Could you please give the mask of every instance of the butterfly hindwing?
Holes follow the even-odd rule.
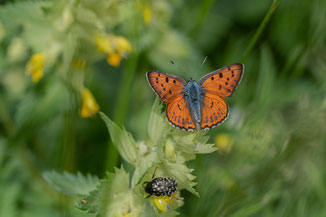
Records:
[[[229,111],[228,106],[225,100],[221,97],[216,95],[217,94],[206,93],[202,105],[202,114],[201,129],[209,129],[218,125],[222,123],[227,118]]]
[[[151,71],[146,73],[148,81],[152,88],[159,97],[163,103],[167,104],[166,111],[166,115],[170,123],[175,126],[185,130],[209,129],[222,123],[228,117],[229,109],[226,100],[223,98],[231,96],[242,78],[244,70],[244,65],[240,63],[236,63],[212,72],[201,78],[198,83],[191,88],[184,80],[178,77],[167,74],[157,71]],[[199,109],[202,114],[193,113],[195,112],[193,102],[200,102]],[[195,123],[192,117],[196,116],[201,115],[201,118]],[[203,98],[199,97],[198,91],[203,93]],[[186,100],[185,95],[193,97]],[[189,82],[196,82],[192,80]]]
[[[171,102],[174,98],[182,94],[184,88],[186,84],[186,82],[182,79],[178,77],[157,71],[150,71],[146,73],[148,81],[150,84],[152,88],[159,97],[163,103],[167,103]]]
[[[215,94],[221,97],[227,97],[231,96],[239,83],[242,77],[244,69],[244,65],[240,63],[236,63],[225,67],[212,72],[206,75],[200,79],[198,83],[204,88],[206,92]]]
[[[167,104],[166,113],[169,122],[173,125],[187,131],[189,130],[193,130],[197,129],[193,121],[189,110],[185,100],[183,96],[181,95],[180,95],[175,98],[171,102]]]

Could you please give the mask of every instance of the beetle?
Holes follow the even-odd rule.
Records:
[[[153,174],[152,179],[151,181],[145,181],[143,184],[143,186],[145,190],[145,192],[149,194],[146,198],[148,198],[152,196],[168,196],[170,197],[173,193],[177,191],[177,182],[173,178],[167,177],[160,177],[154,178],[157,167],[155,170]]]

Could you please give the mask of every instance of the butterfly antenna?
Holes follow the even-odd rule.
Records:
[[[201,69],[202,67],[206,61],[208,57],[209,56],[206,56],[203,61],[200,67]]]
[[[170,62],[178,68],[178,70],[184,74],[186,74],[191,81],[191,77],[188,75],[190,74],[188,74],[177,65],[174,63],[175,62],[171,60]]]

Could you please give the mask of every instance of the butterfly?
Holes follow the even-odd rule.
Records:
[[[157,71],[150,71],[146,73],[147,80],[154,91],[163,103],[167,104],[166,109],[166,115],[170,124],[181,129],[188,131],[192,131],[200,129],[210,129],[224,122],[229,114],[229,109],[226,101],[224,98],[231,96],[238,85],[244,73],[244,65],[240,63],[235,63],[207,74],[201,78],[198,82],[192,79],[187,82],[178,77]]]

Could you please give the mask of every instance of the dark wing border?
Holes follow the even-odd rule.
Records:
[[[226,121],[228,119],[230,111],[229,106],[227,100],[226,100],[222,97],[220,97],[224,100],[225,100],[227,108],[227,113],[225,118],[216,124],[211,126],[212,127],[208,127],[202,128],[200,126],[200,129],[205,130],[209,130],[214,128],[220,125]]]
[[[194,128],[191,128],[187,129],[183,127],[178,126],[172,123],[169,118],[167,114],[167,109],[165,113],[165,114],[170,125],[172,125],[172,126],[181,130],[185,130],[186,132],[191,131],[195,131],[198,129]]]

